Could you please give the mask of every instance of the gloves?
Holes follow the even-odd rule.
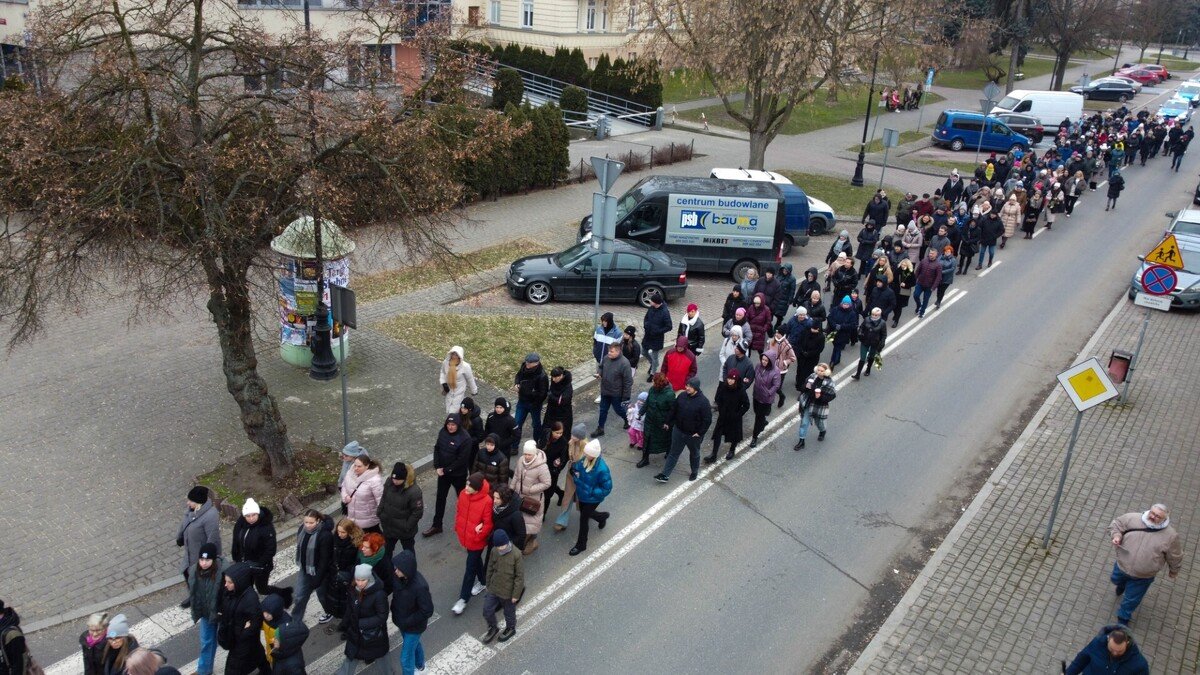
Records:
[[[446,383],[442,383],[442,386],[443,394],[448,394],[450,390],[449,385]]]
[[[183,547],[184,545],[184,539],[181,535],[176,539],[176,543],[177,547]]]

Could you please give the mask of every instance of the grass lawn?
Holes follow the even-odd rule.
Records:
[[[849,175],[840,177],[821,174],[781,170],[780,172],[799,186],[807,193],[828,203],[838,215],[856,217],[862,213],[866,205],[877,189],[877,183],[869,182],[862,187],[851,186]],[[884,188],[890,195],[903,195],[904,189],[885,184]]]
[[[476,375],[503,390],[512,386],[514,374],[527,352],[538,352],[547,370],[558,365],[571,368],[592,358],[592,323],[586,320],[498,315],[474,315],[431,313],[413,313],[396,316],[371,327],[439,361],[445,357],[445,345],[462,345]]]
[[[970,161],[946,160],[922,160],[915,160],[928,165],[949,169],[958,169],[960,174],[968,181],[973,174],[976,166]],[[986,155],[980,155],[986,160]]]
[[[703,75],[683,68],[670,71],[663,76],[663,104],[679,103],[717,95],[713,87]]]
[[[925,131],[908,130],[900,132],[899,144],[903,145],[928,137],[930,132],[928,127]],[[866,153],[879,153],[883,151],[883,142],[881,137],[877,137],[866,145]],[[859,148],[859,143],[847,149],[856,152]],[[882,134],[881,130],[878,134]]]
[[[476,273],[510,263],[517,258],[551,251],[543,244],[523,239],[481,249],[462,255],[460,264],[448,265],[443,261],[430,261],[417,265],[356,278],[352,284],[359,302],[368,302],[413,291],[460,278],[468,273]],[[456,278],[454,271],[466,270]]]
[[[957,89],[976,89],[981,90],[988,81],[981,68],[970,70],[944,70],[935,74],[934,87],[945,87]],[[1024,63],[1021,70],[1026,80],[1050,73],[1053,69],[1054,61],[1049,59],[1027,58]],[[1006,58],[999,65],[1006,70],[1008,62]]]
[[[863,119],[866,109],[867,89],[844,90],[836,103],[830,104],[825,103],[825,91],[817,92],[814,99],[796,106],[787,122],[779,132],[784,135],[793,135],[806,133]],[[696,122],[700,121],[700,114],[704,113],[711,125],[735,129],[745,129],[742,125],[728,115],[722,104],[704,108],[679,112],[680,117]],[[940,96],[929,92],[925,99],[926,103],[934,103],[944,99]]]

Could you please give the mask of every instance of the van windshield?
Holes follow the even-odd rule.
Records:
[[[624,219],[637,204],[641,202],[643,198],[643,194],[639,188],[628,192],[618,199],[615,220],[619,222]]]
[[[1014,110],[1021,100],[1022,99],[1009,95],[996,104],[996,108],[1006,110]]]

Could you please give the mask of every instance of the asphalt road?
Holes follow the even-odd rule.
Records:
[[[1066,366],[1126,288],[1139,252],[1152,246],[1167,222],[1162,212],[1186,206],[1195,184],[1193,172],[1168,173],[1166,158],[1144,168],[1130,167],[1120,211],[1103,212],[1103,190],[1086,196],[1073,217],[1031,241],[1013,240],[990,272],[957,278],[942,309],[917,322],[909,312],[891,339],[884,369],[859,382],[849,382],[844,362],[827,440],[795,453],[794,372],[788,378],[789,405],[777,413],[768,440],[751,455],[687,485],[685,460],[666,487],[652,481],[662,459],[639,471],[618,424],[610,420],[603,446],[614,475],[615,492],[605,506],[614,516],[605,532],[593,531],[588,556],[567,557],[575,533],[544,531],[541,550],[525,560],[529,584],[517,637],[501,649],[484,648],[473,638],[483,632],[482,598],[473,599],[463,617],[451,616],[464,558],[452,533],[417,542],[421,570],[430,580],[438,616],[424,636],[432,672],[791,672],[847,667],[983,479],[1050,388],[1054,374]],[[80,626],[46,631],[33,639],[44,666],[71,654]],[[332,672],[340,662],[337,639],[316,628],[306,650],[312,673]],[[158,644],[175,664],[186,665],[196,657],[196,632],[186,629]],[[126,608],[134,622],[170,607],[178,598],[161,594]],[[799,270],[823,254],[824,238],[791,258]],[[577,419],[595,426],[590,395],[577,398]],[[717,379],[714,346],[700,363],[706,384]],[[431,509],[433,489],[426,479],[426,495]]]

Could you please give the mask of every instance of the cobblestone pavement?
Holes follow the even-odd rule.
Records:
[[[48,623],[66,612],[165,580],[175,575],[179,554],[172,541],[192,477],[251,450],[224,382],[212,324],[203,307],[202,284],[181,291],[169,314],[146,313],[127,326],[128,292],[115,286],[107,297],[94,297],[83,315],[61,309],[47,312],[47,330],[32,343],[5,355],[0,393],[6,432],[0,447],[11,466],[0,479],[0,530],[8,533],[0,557],[0,598],[21,610],[27,624]],[[441,413],[436,388],[437,362],[369,329],[369,323],[403,311],[482,311],[468,307],[445,308],[445,302],[495,285],[497,269],[456,285],[446,284],[360,308],[366,329],[352,333],[348,374],[352,433],[388,462],[417,460],[429,453]],[[587,210],[595,184],[582,184],[477,204],[454,216],[457,232],[448,235],[447,246],[461,254],[524,236],[562,247],[573,241],[575,222]],[[342,439],[338,382],[318,383],[278,360],[270,312],[261,312],[259,368],[275,394],[293,437],[339,447]],[[696,142],[697,159],[669,167],[677,175],[706,175],[712,166],[743,163],[745,141],[669,129],[600,143],[576,142],[570,148],[571,161],[671,142]],[[850,124],[803,135],[776,139],[767,158],[771,166],[849,173],[853,162],[828,156],[856,141],[862,127]],[[408,262],[403,247],[369,229],[353,233],[359,247],[352,260],[353,275],[396,267]],[[789,258],[799,271],[825,254],[821,239]],[[918,188],[931,185],[931,177],[890,169],[888,182]],[[512,311],[543,311],[587,315],[591,308],[584,304],[539,310],[522,306]],[[623,175],[613,191],[623,190],[651,171]],[[640,319],[641,312],[631,305],[616,308],[619,315]],[[714,302],[722,301],[724,284],[711,277]],[[972,92],[957,92],[947,100],[972,100]],[[499,392],[485,386],[479,397],[487,401]],[[703,314],[714,314],[705,300]]]
[[[1040,547],[1076,410],[1066,396],[1057,394],[1047,403],[1045,418],[1033,421],[1023,447],[1020,441],[985,489],[865,651],[852,673],[1056,673],[1060,659],[1068,660],[1107,623],[1115,622],[1116,600],[1108,578],[1114,556],[1106,529],[1112,517],[1162,501],[1172,507],[1171,520],[1183,540],[1185,559],[1181,574],[1172,581],[1159,574],[1130,625],[1155,673],[1195,673],[1198,669],[1200,565],[1195,555],[1200,524],[1200,457],[1195,453],[1200,424],[1195,412],[1200,363],[1194,356],[1200,348],[1195,314],[1155,312],[1130,392],[1130,405],[1100,405],[1084,415],[1049,553]],[[1103,329],[1091,352],[1104,362],[1113,347],[1133,351],[1144,311],[1123,299],[1112,322]]]

